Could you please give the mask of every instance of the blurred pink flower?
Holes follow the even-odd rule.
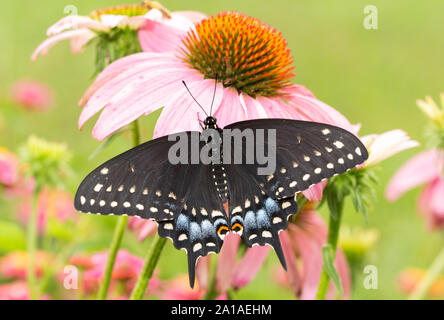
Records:
[[[16,155],[4,148],[0,146],[0,184],[6,186],[12,186],[18,181],[19,162]]]
[[[18,280],[20,281],[15,281],[13,282],[0,284],[0,300],[25,300],[29,299],[29,290],[26,281],[24,281]]]
[[[44,84],[34,80],[21,80],[13,84],[11,93],[12,97],[12,101],[25,109],[32,110],[45,110],[52,106],[54,101],[54,94],[51,88]]]
[[[77,253],[73,255],[68,259],[69,264],[76,266],[82,269],[90,269],[94,267],[94,264],[90,255],[83,253]]]
[[[128,225],[129,229],[138,234],[138,241],[142,241],[147,237],[151,235],[156,234],[157,229],[157,225],[154,221],[145,219],[142,219],[138,217],[131,217],[129,220]]]
[[[154,131],[154,138],[177,132],[191,130],[200,130],[197,106],[182,84],[183,79],[197,100],[201,102],[208,113],[214,90],[216,69],[221,65],[220,59],[233,60],[246,59],[243,52],[230,53],[229,45],[221,40],[210,42],[212,52],[219,52],[219,58],[204,51],[198,51],[203,45],[199,39],[224,32],[230,34],[230,39],[241,47],[244,40],[248,38],[253,42],[259,39],[270,42],[276,50],[251,47],[249,50],[257,50],[272,71],[266,73],[252,61],[245,61],[245,65],[236,64],[239,74],[235,77],[245,78],[246,86],[242,86],[221,71],[217,71],[219,76],[213,110],[221,128],[236,121],[261,118],[287,118],[321,122],[340,126],[350,131],[355,130],[345,117],[333,108],[315,98],[311,92],[304,87],[292,84],[287,80],[292,77],[292,59],[286,46],[285,40],[280,33],[256,19],[236,13],[228,12],[203,20],[187,34],[183,41],[183,45],[175,52],[156,53],[150,52],[139,53],[122,58],[109,65],[96,79],[90,88],[86,91],[79,104],[84,107],[79,119],[79,129],[83,127],[87,120],[103,109],[92,132],[93,137],[101,141],[113,133],[140,117],[163,107]],[[322,185],[318,185],[303,193],[312,200],[321,199]],[[208,68],[198,67],[199,61],[209,60]],[[247,86],[257,78],[267,82]],[[220,58],[221,52],[228,52],[226,57]],[[240,33],[244,34],[247,38],[239,37]]]
[[[112,279],[117,280],[127,280],[132,278],[136,278],[140,272],[143,266],[143,259],[130,253],[126,249],[122,249],[118,251],[112,274]],[[100,279],[103,275],[105,270],[108,257],[108,252],[100,252],[92,255],[91,259],[94,266],[91,270],[98,271]]]
[[[420,185],[426,185],[420,195],[418,203],[418,210],[426,220],[428,227],[432,230],[444,227],[444,203],[443,199],[444,191],[444,152],[439,150],[430,150],[419,154],[415,156],[402,166],[395,174],[389,183],[386,189],[386,196],[389,201],[395,201],[402,195],[409,190]]]
[[[164,291],[161,295],[162,300],[198,300],[203,297],[204,293],[199,287],[199,285],[195,285],[194,289],[190,288],[189,283],[189,278],[185,275],[180,275],[172,280],[166,285],[166,289]]]
[[[31,196],[35,186],[35,182],[34,178],[24,176],[20,171],[18,177],[17,182],[12,185],[6,186],[4,189],[4,194],[5,198],[14,199],[12,198],[29,197]]]
[[[369,157],[364,165],[368,167],[375,165],[388,158],[402,151],[418,146],[420,144],[416,141],[411,139],[404,130],[396,129],[380,134],[375,134],[369,135],[362,137],[362,141],[364,145],[365,145],[369,152]]]
[[[327,228],[321,217],[314,211],[307,211],[305,210],[300,212],[294,223],[289,223],[288,229],[280,233],[280,238],[282,245],[285,258],[287,262],[287,280],[295,295],[301,299],[315,299],[316,294],[323,265],[322,250],[322,246],[326,243],[327,237]],[[343,299],[349,299],[351,288],[351,278],[350,273],[346,259],[341,250],[337,250],[335,265],[340,277],[343,290]],[[336,289],[331,281],[329,289],[328,297],[334,300]],[[298,262],[299,258],[301,261],[301,267]]]
[[[28,262],[28,253],[25,251],[13,251],[0,258],[0,274],[5,278],[14,278],[25,279],[27,274]],[[35,271],[37,276],[41,276],[46,268],[52,264],[53,258],[52,254],[42,251],[37,251],[35,257]]]
[[[134,286],[138,276],[142,269],[143,265],[143,259],[130,253],[124,249],[120,249],[117,254],[111,278],[111,290],[117,287],[117,283],[123,283],[125,292],[119,292],[119,298],[127,298]],[[93,254],[90,256],[82,254],[73,256],[70,260],[75,265],[86,267],[83,273],[83,286],[86,294],[94,292],[98,289],[104,275],[108,256],[108,252],[104,251]],[[147,293],[152,294],[157,294],[161,284],[161,282],[157,276],[157,270],[155,270],[154,274],[149,283]]]
[[[70,218],[75,218],[76,211],[73,205],[73,198],[71,194],[61,190],[55,190],[43,189],[39,195],[37,206],[38,208],[37,222],[39,233],[43,233],[46,227],[47,222],[50,217],[62,222],[67,220]],[[27,223],[32,207],[32,201],[29,196],[25,201],[22,201],[19,205],[20,218]]]
[[[240,240],[240,236],[230,233],[224,238],[224,244],[219,255],[216,276],[216,290],[221,296],[231,288],[239,289],[247,285],[255,277],[262,266],[268,254],[270,248],[267,246],[257,246],[247,249],[241,259],[237,262]],[[206,292],[209,286],[210,264],[211,256],[199,258],[196,269],[196,274],[199,286],[201,290]]]
[[[32,55],[32,60],[36,60],[39,54],[45,55],[52,46],[58,42],[67,39],[71,40],[71,51],[75,54],[81,52],[85,46],[94,38],[100,34],[107,33],[116,28],[122,29],[139,30],[139,39],[141,46],[144,51],[160,52],[173,50],[180,42],[180,39],[184,33],[193,27],[193,22],[206,16],[198,12],[177,12],[169,13],[164,10],[160,10],[156,8],[150,9],[142,4],[138,5],[136,4],[108,8],[92,12],[89,16],[70,15],[63,18],[47,29],[47,34],[48,38],[39,45]]]

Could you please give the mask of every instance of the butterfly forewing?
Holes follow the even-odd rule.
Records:
[[[323,180],[344,172],[364,162],[369,157],[366,148],[356,136],[346,130],[326,124],[302,121],[282,119],[261,119],[234,123],[226,127],[230,129],[252,129],[254,133],[258,129],[264,129],[266,134],[270,129],[276,130],[276,167],[274,172],[266,175],[258,175],[257,170],[260,164],[240,166],[263,187],[268,195],[275,199],[281,199],[292,196],[296,193],[307,189],[311,186]],[[265,138],[265,151],[269,147],[267,138]]]
[[[182,210],[184,196],[189,190],[186,180],[191,178],[188,165],[179,164],[171,165],[168,160],[168,150],[174,142],[168,140],[166,136],[145,143],[111,159],[90,173],[82,182],[77,191],[75,199],[75,206],[78,211],[99,214],[108,214],[137,216],[158,221],[170,220]]]

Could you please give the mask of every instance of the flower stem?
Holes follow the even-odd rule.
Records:
[[[28,254],[29,262],[28,260],[27,281],[30,293],[30,300],[35,300],[37,295],[36,290],[35,260],[35,256],[37,237],[37,223],[38,201],[38,196],[39,192],[37,187],[33,194],[32,208],[30,213],[28,229],[27,236],[27,246]]]
[[[157,235],[154,238],[149,251],[145,259],[143,268],[138,278],[130,298],[132,300],[141,300],[144,295],[159,259],[162,251],[166,242],[166,238],[162,238]]]
[[[329,217],[329,227],[328,234],[327,243],[330,244],[333,251],[333,257],[335,257],[338,240],[343,208],[343,201],[338,201],[337,205],[335,209],[335,214],[330,213]],[[318,300],[325,300],[330,280],[329,276],[324,267],[323,268],[320,279],[317,293],[316,298]]]
[[[118,219],[117,224],[115,228],[111,244],[109,249],[109,253],[106,267],[103,280],[100,286],[97,298],[99,300],[105,300],[107,295],[112,273],[118,250],[119,250],[124,231],[128,220],[128,216],[120,216]]]
[[[444,247],[438,255],[428,270],[426,274],[407,299],[412,300],[419,300],[424,299],[430,287],[436,279],[444,269]]]
[[[218,261],[212,261],[213,263],[211,269],[211,274],[207,291],[204,297],[203,296],[203,300],[211,300],[217,297],[216,283],[217,281],[217,273]]]
[[[116,258],[118,250],[119,250],[128,219],[128,216],[119,216],[114,232],[111,244],[109,249],[109,253],[106,267],[103,280],[100,286],[97,298],[99,300],[105,300],[107,296],[108,290],[110,284],[112,272]],[[132,144],[134,147],[140,144],[140,134],[139,130],[138,121],[136,120],[132,122],[131,134],[132,136]]]

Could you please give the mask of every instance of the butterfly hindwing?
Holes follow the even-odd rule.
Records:
[[[190,284],[193,288],[195,276],[195,266],[198,258],[206,255],[210,253],[219,253],[222,246],[224,237],[229,230],[229,225],[221,202],[217,195],[216,184],[208,184],[211,174],[211,166],[205,165],[200,166],[194,165],[192,171],[194,172],[192,181],[190,179],[189,191],[185,197],[185,203],[182,210],[174,219],[160,222],[158,230],[160,236],[170,238],[177,249],[185,249],[188,256],[188,266]],[[205,184],[205,188],[201,187]]]
[[[226,170],[229,178],[229,218],[232,232],[240,235],[245,243],[250,247],[257,245],[270,245],[275,251],[283,267],[286,268],[286,263],[283,254],[278,234],[287,228],[289,216],[297,212],[297,204],[294,196],[278,200],[274,199],[265,193],[259,186],[254,177],[250,175],[239,166],[233,165],[228,165]]]
[[[253,165],[246,165],[242,167],[251,175],[255,176],[257,180],[271,197],[278,199],[289,197],[300,191],[306,190],[312,185],[348,170],[364,162],[368,157],[368,153],[365,147],[357,137],[351,133],[338,127],[320,123],[283,119],[261,119],[238,122],[228,125],[227,129],[252,129],[255,134],[257,129],[265,129],[265,150],[269,148],[267,137],[267,130],[274,129],[276,133],[276,164],[275,171],[266,175],[257,175],[257,169],[261,166],[257,162]]]

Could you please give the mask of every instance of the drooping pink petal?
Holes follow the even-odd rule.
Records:
[[[139,64],[147,61],[152,60],[158,59],[163,60],[165,56],[157,54],[140,53],[136,53],[119,59],[115,61],[104,69],[96,78],[92,85],[88,88],[82,97],[79,102],[79,106],[85,106],[89,100],[103,85],[112,80],[116,76],[122,73],[128,69],[132,67],[138,70],[139,68]]]
[[[231,232],[229,232],[225,238],[224,243],[220,252],[219,257],[216,278],[216,288],[218,292],[223,293],[229,289],[231,285],[231,280],[235,271],[233,267],[236,263],[237,254],[239,245],[240,237]]]
[[[295,249],[293,249],[293,245],[286,229],[285,231],[280,232],[279,236],[282,248],[287,265],[287,269],[286,276],[289,284],[295,296],[299,296],[301,291],[302,283],[302,279],[298,267]]]
[[[344,254],[341,250],[337,250],[336,259],[334,264],[340,278],[341,282],[342,291],[343,291],[342,295],[340,298],[345,300],[350,299],[351,291],[351,276],[350,269],[348,265],[347,260]],[[327,299],[333,300],[337,299],[337,291],[335,285],[331,280],[328,290],[327,295]]]
[[[72,15],[64,17],[48,28],[46,32],[47,36],[53,36],[67,30],[74,29],[81,29],[86,28],[101,31],[105,30],[107,28],[103,24],[98,21],[86,16]]]
[[[320,183],[314,185],[307,189],[302,192],[306,198],[310,201],[321,201],[323,196],[323,191],[327,184],[327,183],[326,179],[325,181],[321,181]]]
[[[321,249],[323,243],[322,239],[326,239],[326,234],[325,230],[320,229],[315,226],[307,228],[307,230],[302,230],[290,224],[288,228],[292,234],[293,238],[292,238],[300,254],[303,265],[303,283],[300,298],[304,300],[309,299],[314,299],[316,295],[320,276],[323,264]],[[301,215],[305,213],[302,211]]]
[[[413,157],[398,170],[390,181],[386,189],[386,198],[390,201],[394,201],[396,200],[407,191],[415,187],[431,181],[441,175],[444,167],[444,154],[436,150],[431,150],[429,151],[423,152]]]
[[[36,60],[39,54],[43,56],[47,54],[48,50],[55,44],[60,41],[68,39],[78,38],[79,37],[85,39],[79,40],[77,40],[85,43],[86,38],[89,41],[94,33],[88,29],[84,28],[72,30],[57,34],[43,41],[36,49],[33,53],[31,57],[32,60]]]
[[[406,132],[402,130],[396,129],[397,130],[392,130],[379,135],[371,135],[363,137],[362,141],[369,151],[369,158],[365,161],[365,166],[371,166],[377,164],[382,161],[404,150],[418,146],[419,144],[418,142],[410,139]]]
[[[323,266],[322,249],[327,239],[327,229],[325,224],[321,217],[314,211],[302,211],[298,216],[295,224],[289,224],[288,233],[291,243],[298,250],[303,265],[302,272],[303,282],[300,299],[315,299],[320,277]],[[338,249],[335,260],[335,265],[338,271],[344,290],[344,294],[343,298],[346,298],[349,293],[350,274],[345,266],[346,261],[340,250]]]
[[[114,85],[113,81],[109,82],[96,92],[96,95],[89,100],[79,120],[80,127],[87,119],[104,107],[105,107],[96,124],[93,130],[93,136],[100,141],[121,128],[143,115],[146,115],[163,106],[168,105],[172,93],[185,89],[180,80],[191,82],[194,78],[192,74],[186,73],[179,67],[171,67],[173,68],[154,69],[149,72],[145,69],[137,78],[137,82],[130,82],[122,88],[120,85]],[[126,77],[130,70],[122,75]],[[106,95],[111,97],[107,99],[102,97]],[[133,76],[131,79],[135,80]]]
[[[270,247],[266,246],[256,246],[246,250],[245,254],[235,267],[234,270],[232,279],[231,284],[235,289],[239,289],[245,286],[254,279],[257,274],[262,266],[267,257]]]
[[[208,255],[198,259],[196,266],[196,276],[198,284],[199,289],[206,292],[208,290],[210,283],[210,271],[211,257],[212,256]]]
[[[418,210],[426,220],[428,229],[433,230],[441,229],[444,225],[444,203],[443,199],[444,191],[444,177],[438,177],[425,186],[424,190],[421,192],[418,203]]]
[[[82,53],[85,47],[89,42],[92,39],[96,36],[94,33],[86,33],[86,35],[81,37],[77,37],[71,38],[70,44],[71,52],[74,54]]]

